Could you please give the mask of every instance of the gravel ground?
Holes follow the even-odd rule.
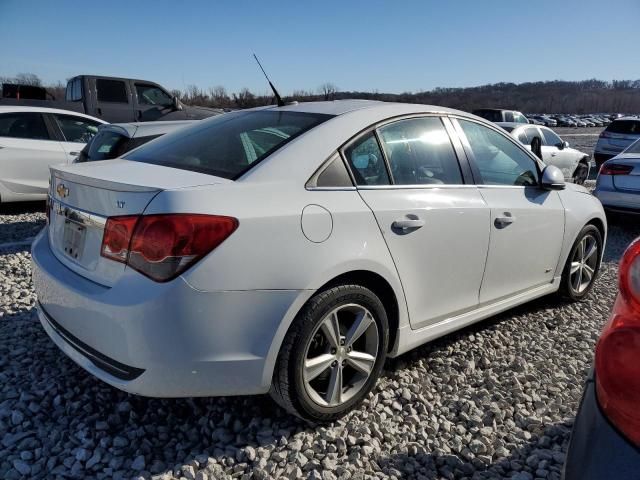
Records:
[[[104,384],[79,368],[52,344],[35,318],[28,245],[0,246],[0,478],[153,478],[160,479],[285,478],[340,479],[391,478],[469,478],[558,479],[584,380],[591,363],[593,347],[616,294],[617,260],[628,243],[640,233],[640,224],[612,222],[603,268],[591,298],[584,303],[570,304],[548,297],[515,309],[434,342],[387,363],[383,377],[364,405],[339,422],[326,426],[309,425],[288,416],[266,397],[159,400],[128,395]],[[15,242],[31,236],[42,226],[44,215],[35,207],[0,211],[0,239]]]

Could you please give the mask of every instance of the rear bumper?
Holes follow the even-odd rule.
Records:
[[[296,290],[203,292],[194,289],[181,278],[165,284],[158,284],[132,271],[110,288],[95,284],[65,267],[52,253],[45,230],[35,240],[32,248],[34,288],[38,296],[38,316],[46,332],[62,351],[87,371],[104,381],[127,392],[156,397],[213,396],[266,393],[270,386],[270,375],[275,359],[269,354],[276,332],[287,312],[301,292]]]
[[[563,475],[564,480],[574,480],[637,479],[640,466],[640,452],[633,446],[613,427],[602,413],[598,404],[592,377],[587,382],[577,416],[575,421],[564,468]]]
[[[640,191],[619,190],[614,187],[610,176],[600,176],[597,181],[596,187],[593,193],[600,201],[605,209],[613,211],[630,212],[640,212]]]

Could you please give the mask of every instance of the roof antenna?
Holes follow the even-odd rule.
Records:
[[[285,104],[274,85],[273,84],[270,80],[268,76],[262,66],[258,58],[254,53],[253,55],[255,59],[263,73],[269,84],[275,96],[277,103],[278,107],[282,107],[286,105]]]

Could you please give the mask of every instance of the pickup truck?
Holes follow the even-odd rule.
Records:
[[[183,105],[178,98],[170,94],[161,86],[151,81],[101,76],[80,75],[70,79],[67,83],[64,101],[11,98],[0,98],[0,105],[46,107],[70,110],[97,117],[111,123],[156,121],[157,120],[198,120],[223,113],[223,110],[210,108]]]

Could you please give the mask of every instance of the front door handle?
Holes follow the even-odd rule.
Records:
[[[504,216],[500,216],[495,218],[494,223],[495,227],[499,229],[505,228],[506,227],[514,222],[515,222],[516,218],[509,212],[504,212]]]
[[[557,156],[557,153],[551,153],[552,158],[553,157]]]
[[[70,154],[68,155],[73,156],[77,156],[81,153],[77,151],[73,151],[68,153]]]
[[[409,230],[413,230],[421,228],[425,225],[425,221],[421,219],[417,218],[404,218],[406,219],[397,220],[392,223],[392,229],[399,230],[405,232]]]

